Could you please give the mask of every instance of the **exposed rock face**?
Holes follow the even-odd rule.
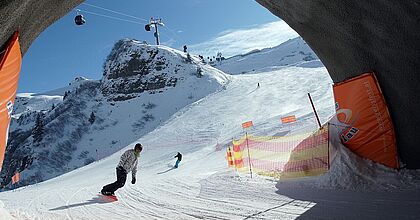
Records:
[[[334,82],[338,82],[370,70],[375,71],[390,111],[397,137],[397,144],[402,162],[406,163],[408,168],[420,168],[420,146],[418,142],[420,131],[420,117],[418,113],[420,106],[420,1],[412,1],[373,0],[365,1],[346,0],[338,1],[311,0],[255,0],[285,21],[302,36],[315,52],[327,68]]]
[[[318,0],[255,0],[285,21],[298,32],[317,54],[327,68],[334,82],[338,82],[348,78],[370,70],[375,71],[389,107],[397,135],[397,142],[401,159],[410,168],[420,168],[420,148],[417,139],[419,133],[420,115],[416,114],[420,106],[420,76],[419,72],[420,66],[420,2],[415,0],[404,1],[378,0],[359,1],[353,0],[332,1]],[[77,5],[84,1],[78,0],[55,1],[51,0],[2,0],[0,4],[0,50],[4,48],[5,43],[15,30],[19,29],[21,33],[22,52],[25,53],[32,42],[42,31]]]
[[[192,62],[188,62],[187,58],[176,56],[175,61],[173,55],[169,51],[145,44],[139,42],[135,40],[126,39],[122,39],[115,44],[113,49],[107,58],[104,64],[104,70],[101,88],[103,94],[108,100],[117,101],[121,101],[131,99],[140,95],[144,92],[151,94],[163,92],[166,87],[175,87],[178,81],[182,81],[186,76],[177,72],[194,72],[194,68],[198,69],[201,67],[195,66],[191,69]],[[180,60],[181,62],[174,62]]]

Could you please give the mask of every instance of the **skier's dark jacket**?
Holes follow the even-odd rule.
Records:
[[[178,151],[178,154],[175,156],[173,157],[176,158],[177,157],[180,162],[182,159],[182,153],[181,155]]]

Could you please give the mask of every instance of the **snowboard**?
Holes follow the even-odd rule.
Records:
[[[104,201],[109,202],[113,202],[118,201],[118,198],[114,195],[104,195],[100,193],[98,194],[100,198]]]

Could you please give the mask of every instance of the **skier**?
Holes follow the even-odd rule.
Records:
[[[124,152],[120,159],[118,166],[116,168],[117,180],[113,183],[107,185],[102,188],[101,193],[101,194],[109,196],[110,195],[114,195],[115,191],[120,188],[124,186],[126,181],[127,175],[131,170],[132,174],[132,179],[131,183],[134,184],[136,183],[136,176],[138,160],[140,153],[141,152],[143,148],[141,144],[137,143],[134,148],[135,149],[130,149]]]
[[[184,44],[183,49],[184,53],[188,52],[187,51],[187,46],[185,45]]]
[[[176,153],[178,154],[173,157],[178,159],[177,160],[174,166],[174,168],[178,168],[178,166],[182,159],[182,154],[179,152]]]

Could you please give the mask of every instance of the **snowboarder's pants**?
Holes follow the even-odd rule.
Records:
[[[177,160],[174,167],[177,168],[178,168],[179,162],[180,164],[180,160]]]
[[[118,167],[116,168],[117,180],[113,183],[109,184],[103,187],[102,191],[106,192],[110,192],[113,193],[118,189],[124,186],[126,181],[127,176],[127,172],[122,167]]]

